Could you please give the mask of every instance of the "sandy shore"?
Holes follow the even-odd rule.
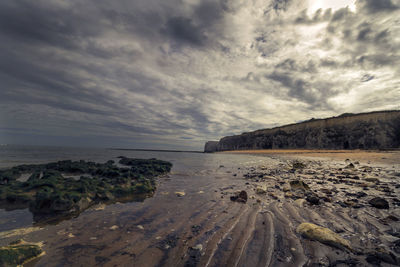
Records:
[[[36,266],[189,266],[362,266],[398,266],[400,261],[400,175],[399,152],[327,151],[240,151],[198,155],[198,160],[192,162],[187,167],[172,171],[168,177],[160,178],[155,197],[147,199],[142,203],[122,203],[86,211],[78,217],[53,226],[47,226],[40,230],[5,238],[1,242],[7,243],[18,237],[34,242],[45,241],[46,256],[42,257]],[[317,234],[301,232],[308,227],[322,227]],[[242,191],[246,192],[247,200],[239,201],[235,196]]]
[[[218,152],[216,153],[231,154],[242,154],[265,155],[283,155],[295,157],[323,158],[328,158],[337,160],[341,160],[350,159],[355,160],[366,163],[369,162],[381,163],[390,164],[400,164],[400,150],[384,151],[376,151],[372,150],[368,151],[362,150],[309,150],[301,149],[297,150],[291,149],[283,149],[279,150],[273,149],[267,149],[263,150],[244,150],[228,151]]]

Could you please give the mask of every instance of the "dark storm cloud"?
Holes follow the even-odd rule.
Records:
[[[379,12],[383,11],[384,12],[391,12],[396,10],[399,9],[399,6],[395,5],[391,0],[378,0],[380,1],[374,0],[357,0],[357,3],[358,5],[366,10],[371,13]]]
[[[278,82],[282,84],[285,87],[289,89],[288,94],[288,96],[304,101],[308,103],[315,103],[317,99],[315,94],[312,91],[312,89],[309,83],[304,80],[300,78],[293,77],[293,76],[287,73],[281,73],[275,72],[267,76],[268,78]]]
[[[167,22],[164,29],[162,29],[162,32],[179,41],[184,42],[189,44],[201,46],[202,44],[206,42],[206,37],[201,27],[194,25],[193,21],[189,18],[177,17],[171,17]]]
[[[86,38],[95,36],[101,33],[102,28],[95,24],[91,17],[85,16],[85,14],[75,12],[69,9],[60,7],[44,1],[6,1],[1,3],[0,16],[0,28],[2,36],[20,42],[32,42],[33,45],[41,44],[54,45],[69,49],[77,48],[80,38]]]

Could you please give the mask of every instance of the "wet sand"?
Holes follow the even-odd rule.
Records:
[[[138,202],[93,207],[76,218],[53,225],[34,228],[24,232],[0,234],[0,246],[21,237],[32,242],[44,242],[45,256],[30,264],[38,266],[244,266],[349,266],[395,266],[400,250],[400,171],[399,152],[365,152],[359,151],[350,153],[312,152],[303,153],[285,151],[262,153],[256,152],[254,156],[232,154],[212,155],[205,167],[186,171],[174,171],[169,175],[159,178],[158,188],[154,197]],[[351,243],[352,250],[344,250],[304,238],[296,232],[297,226],[304,222],[310,222],[330,229]],[[297,201],[306,198],[305,192],[290,189],[289,181],[302,179],[309,186],[312,193],[319,198],[319,205],[314,205],[307,200]],[[389,202],[389,209],[378,209],[370,205],[369,201],[378,195]],[[230,201],[230,196],[241,190],[245,190],[249,197],[247,204]],[[292,170],[292,160],[299,160],[305,164],[305,169]],[[265,193],[257,194],[256,187],[265,187]],[[186,193],[180,197],[176,195],[177,191]],[[355,168],[346,168],[351,162]]]

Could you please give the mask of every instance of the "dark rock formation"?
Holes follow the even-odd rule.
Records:
[[[389,204],[385,199],[378,197],[376,197],[372,199],[369,202],[369,204],[376,208],[381,209],[389,209]]]
[[[214,141],[207,142],[205,146],[205,152],[209,152],[233,150],[260,149],[294,149],[298,148],[315,149],[383,149],[400,148],[400,111],[383,111],[381,112],[376,112],[356,114],[345,114],[335,117],[324,119],[313,119],[305,122],[278,127],[270,129],[264,129],[233,136],[224,137],[217,143]]]
[[[204,152],[213,152],[217,151],[217,149],[218,141],[210,141],[206,142],[204,150]]]
[[[119,200],[142,200],[154,193],[156,184],[154,178],[170,171],[172,164],[168,162],[155,159],[134,159],[122,157],[119,163],[130,167],[120,167],[114,164],[114,161],[109,161],[103,164],[83,161],[72,161],[68,160],[36,165],[21,165],[0,171],[0,205],[9,210],[28,207],[33,214],[36,222],[50,221],[76,215],[96,203]],[[25,182],[17,179],[23,174],[32,174]],[[67,178],[65,175],[80,175],[79,179]]]

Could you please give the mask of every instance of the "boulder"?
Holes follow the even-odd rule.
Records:
[[[313,205],[317,205],[320,204],[320,200],[317,196],[313,195],[309,196],[305,199],[309,202],[309,203]]]
[[[232,196],[230,198],[231,201],[242,202],[242,203],[246,203],[248,198],[247,192],[243,190],[244,191],[237,192]]]
[[[380,197],[376,197],[372,199],[369,202],[369,204],[376,208],[381,209],[389,209],[389,203],[384,199]]]
[[[344,239],[339,235],[335,233],[329,229],[310,223],[302,223],[297,227],[296,232],[300,234],[304,237],[312,240],[321,242],[321,243],[341,249],[347,249],[352,250],[349,240]]]

